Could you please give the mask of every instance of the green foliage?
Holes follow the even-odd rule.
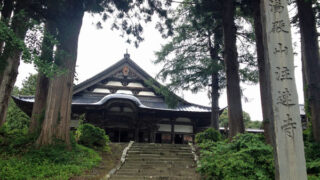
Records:
[[[22,39],[19,38],[13,31],[4,21],[0,21],[0,41],[4,42],[6,43],[6,47],[11,47],[12,51],[14,49],[19,50],[23,52],[23,57],[30,57],[30,53],[27,49]],[[6,58],[12,54],[8,52],[6,54],[2,54],[0,57],[0,72],[3,72],[7,64],[7,62]]]
[[[196,134],[196,135],[195,139],[196,143],[204,143],[208,141],[216,142],[221,140],[221,136],[220,132],[212,128],[209,128],[204,131]]]
[[[256,128],[260,129],[262,126],[262,122],[260,121],[251,121],[251,117],[250,116],[247,112],[243,112],[243,119],[245,126],[245,128]],[[228,118],[228,109],[225,109],[222,114],[221,114],[219,119],[220,123],[218,124],[222,127],[226,127],[226,129],[229,125]]]
[[[29,74],[29,76],[24,79],[22,83],[22,87],[19,91],[19,94],[22,95],[35,95],[36,91],[37,78],[38,74]]]
[[[226,129],[229,125],[229,124],[228,120],[229,122],[228,117],[228,111],[229,110],[225,109],[224,110],[220,116],[219,118],[219,122],[220,120],[219,125],[221,127],[225,127]]]
[[[10,99],[6,118],[6,123],[5,121],[6,127],[10,130],[14,130],[14,129],[23,131],[27,131],[30,121],[30,117],[22,111],[21,110],[14,102],[11,97]],[[22,88],[20,90],[18,87],[14,87],[13,92],[12,90],[12,95],[20,95],[18,94],[25,95],[34,95],[36,91],[37,75],[38,74],[30,74],[28,77],[23,80],[22,84]]]
[[[163,86],[159,84],[154,80],[153,79],[149,79],[149,80],[144,81],[147,86],[153,89],[154,89],[157,94],[162,94],[160,95],[164,96],[165,101],[169,108],[173,108],[177,107],[179,103],[179,99],[170,89],[170,87]]]
[[[12,99],[11,97],[8,106],[8,108],[5,125],[9,130],[13,130],[15,129],[23,131],[27,131],[30,120],[30,117],[20,110],[20,108],[16,106],[16,105]],[[18,87],[14,87],[12,94],[13,95],[18,95],[19,93],[19,89]]]
[[[108,136],[106,135],[104,130],[91,124],[86,124],[81,124],[78,128],[76,132],[76,138],[78,142],[78,143],[91,148],[97,148],[102,149],[107,151],[109,150],[109,146],[108,145],[110,141]]]
[[[81,145],[77,145],[72,151],[66,151],[65,148],[57,147],[48,147],[39,149],[35,149],[31,150],[24,154],[19,156],[17,155],[0,154],[0,176],[2,180],[29,179],[64,179],[66,180],[75,175],[79,175],[85,170],[89,169],[98,164],[101,160],[98,154],[94,151]]]
[[[213,73],[217,74],[219,81],[219,89],[224,87],[223,74],[224,66],[222,60],[222,31],[220,22],[215,19],[217,15],[215,12],[204,12],[193,5],[194,1],[184,0],[172,15],[173,19],[172,24],[174,28],[174,32],[172,40],[163,46],[161,48],[156,54],[157,58],[154,62],[156,64],[161,64],[163,67],[157,76],[159,78],[163,80],[168,80],[171,82],[167,85],[174,90],[190,90],[193,92],[197,92],[206,88],[212,83],[211,76]]]
[[[75,143],[71,151],[67,149],[66,145],[62,143],[58,143],[54,146],[49,146],[38,149],[32,146],[36,139],[36,136],[29,135],[25,132],[17,130],[10,130],[5,126],[0,127],[0,179],[6,180],[25,179],[68,179],[72,176],[81,174],[85,170],[89,169],[98,164],[101,160],[100,156],[93,150]]]
[[[248,121],[250,122],[245,122],[245,127],[248,128],[258,129],[262,129],[262,121]]]
[[[13,153],[19,153],[20,151],[25,149],[28,145],[32,144],[35,138],[34,136],[30,135],[27,134],[28,130],[29,129],[23,128],[25,129],[19,129],[13,128],[9,126],[6,124],[5,124],[1,127],[0,128],[0,153],[2,153],[4,152],[12,154]]]
[[[308,179],[319,179],[320,177],[320,144],[319,142],[315,142],[313,137],[312,130],[312,126],[310,122],[308,125],[308,127],[306,130],[305,129],[303,134],[304,136],[305,154],[307,170],[308,175]]]
[[[273,162],[272,147],[266,144],[265,143],[263,138],[261,135],[251,134],[242,134],[237,136],[230,142],[225,141],[213,142],[206,142],[198,144],[201,149],[200,160],[200,166],[198,170],[205,179],[223,180],[224,179],[228,180],[231,179],[250,179],[254,180],[259,179],[263,180],[270,179],[274,179],[274,167]]]

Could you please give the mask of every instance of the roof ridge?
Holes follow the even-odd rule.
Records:
[[[123,58],[117,62],[110,66],[105,69],[97,74],[86,80],[78,84],[74,87],[73,94],[75,94],[83,90],[82,88],[84,88],[86,84],[97,79],[103,75],[105,73],[118,66],[127,62],[129,65],[133,66],[133,68],[139,72],[142,76],[148,80],[151,79],[154,81],[156,86],[160,87],[164,87],[166,86],[157,81],[157,79],[151,76],[134,61],[130,58],[130,54],[126,53],[125,53]],[[196,104],[195,103],[191,103],[187,101],[175,93],[176,92],[171,91],[178,99],[180,101],[183,103],[191,105],[194,105],[203,108],[210,108],[209,106],[205,106]]]

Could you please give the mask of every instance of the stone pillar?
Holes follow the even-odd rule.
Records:
[[[305,159],[304,152],[304,147],[302,135],[302,129],[296,88],[294,75],[293,52],[291,39],[290,24],[287,7],[287,0],[261,0],[261,14],[263,29],[263,42],[265,54],[266,66],[266,74],[268,94],[269,99],[267,103],[270,109],[271,124],[275,163],[275,179],[279,180],[307,180]]]

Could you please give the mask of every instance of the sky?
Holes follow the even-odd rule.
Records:
[[[126,43],[124,38],[120,37],[120,32],[110,30],[111,25],[108,22],[103,24],[103,29],[97,29],[95,25],[97,18],[89,14],[85,14],[79,38],[77,64],[76,70],[78,82],[77,80],[76,83],[77,84],[95,75],[122,59],[127,49],[132,60],[153,77],[155,77],[162,67],[159,65],[155,65],[151,62],[156,59],[154,53],[160,49],[161,45],[165,44],[168,40],[162,39],[161,35],[155,28],[154,23],[146,24],[144,27],[144,31],[143,36],[145,40],[136,48],[132,45]],[[240,84],[245,98],[242,98],[242,104],[243,110],[249,113],[251,117],[251,120],[262,120],[262,115],[259,84],[254,85]],[[294,51],[296,54],[294,57],[296,81],[299,99],[299,103],[303,105],[303,94],[301,68],[299,35],[296,29],[292,28],[293,45]],[[196,94],[186,91],[176,93],[187,101],[201,105],[210,106],[210,99],[208,99],[206,91],[199,92]],[[21,63],[17,80],[16,85],[21,87],[22,81],[31,73],[36,73],[36,72],[32,64]],[[226,90],[223,90],[219,102],[220,109],[227,106]]]

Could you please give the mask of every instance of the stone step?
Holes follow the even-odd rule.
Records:
[[[133,144],[131,148],[135,148],[140,149],[138,148],[150,149],[154,149],[158,148],[165,149],[190,149],[190,146],[189,145],[179,146],[170,145],[166,146],[162,146],[150,145],[135,145]]]
[[[195,174],[195,172],[191,172],[177,171],[164,171],[162,172],[160,171],[138,172],[133,173],[131,172],[120,171],[115,174],[115,175],[119,175],[136,176],[191,176]]]
[[[190,168],[192,171],[195,166],[188,166],[190,167],[182,166],[155,166],[145,165],[137,166],[123,165],[121,169],[121,171],[131,172],[142,171],[165,171],[169,170],[182,171],[180,170],[186,171],[186,170],[190,171]]]
[[[182,172],[186,174],[194,173],[194,169],[191,169],[185,172],[186,168],[180,168],[149,168],[141,169],[137,168],[133,169],[128,169],[124,168],[120,171],[116,172],[119,173],[141,173],[139,174],[148,173],[160,174],[163,173],[175,172],[177,173]]]
[[[192,159],[194,157],[191,153],[189,154],[182,154],[176,155],[172,154],[168,155],[150,154],[128,154],[127,157],[130,158],[128,157],[137,158],[161,158],[165,157],[168,158],[181,159],[188,158]]]
[[[191,149],[189,148],[183,148],[185,149],[178,148],[180,149],[174,148],[129,148],[131,149],[127,152],[135,151],[139,151],[144,152],[144,151],[151,152],[149,151],[154,152],[161,152],[159,151],[166,152],[191,152]]]
[[[126,162],[147,162],[145,161],[152,162],[174,162],[172,163],[178,162],[176,163],[181,162],[194,162],[193,158],[184,158],[168,157],[142,157],[144,158],[138,157],[127,157]]]
[[[118,171],[121,171],[123,169],[164,169],[168,168],[173,169],[188,169],[195,168],[196,166],[196,164],[161,164],[157,165],[153,164],[136,164],[138,165],[130,164],[125,164],[127,165],[123,165],[122,169]]]
[[[192,168],[196,167],[196,164],[194,163],[188,163],[190,164],[184,163],[179,164],[175,163],[170,164],[158,163],[159,164],[153,163],[127,163],[122,166],[122,169],[163,169],[167,168],[184,169]]]
[[[156,152],[148,151],[128,151],[127,155],[128,153],[128,155],[133,154],[131,155],[138,154],[149,154],[164,155],[181,155],[192,154],[192,152],[191,151],[187,151],[171,152],[160,152],[154,151]]]
[[[158,146],[160,145],[134,145],[133,143],[132,148],[154,148],[169,149],[190,149],[190,146],[188,145],[182,145],[184,146],[178,145],[180,146],[169,145],[163,146],[165,145]]]
[[[119,175],[115,175],[111,177],[111,180],[144,180],[148,179],[157,180],[196,180],[198,179],[197,176],[135,176]]]
[[[170,149],[166,151],[165,151],[162,149],[142,149],[134,148],[136,149],[131,148],[133,149],[129,148],[131,149],[127,152],[130,153],[136,153],[140,152],[151,153],[190,153],[191,151],[191,149]]]
[[[187,159],[180,159],[168,158],[162,157],[164,158],[153,158],[155,159],[149,158],[143,159],[133,158],[131,159],[129,158],[125,161],[132,164],[133,163],[153,163],[151,164],[157,163],[162,164],[160,163],[164,164],[168,164],[168,163],[172,164],[177,163],[175,164],[188,163],[194,163],[196,162],[192,159],[191,158]]]
[[[197,174],[195,170],[196,164],[193,159],[194,159],[191,149],[189,145],[161,144],[134,143],[129,150],[126,158],[125,162],[117,172],[111,176],[111,180],[134,180],[145,179],[168,180],[196,180],[200,179]]]
[[[190,146],[187,144],[177,144],[161,143],[134,143],[133,146],[154,146],[165,147],[169,147],[167,146],[172,147],[177,147]]]

